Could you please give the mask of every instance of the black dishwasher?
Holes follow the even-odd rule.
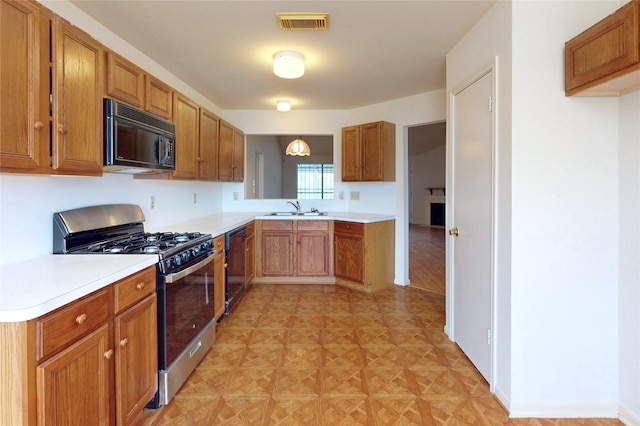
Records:
[[[228,315],[241,299],[246,291],[245,266],[246,252],[245,241],[246,243],[246,226],[242,226],[231,231],[225,234],[226,258],[226,298],[225,315]]]

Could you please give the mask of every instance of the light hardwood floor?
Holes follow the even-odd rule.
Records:
[[[425,244],[424,250],[411,261],[414,277],[410,287],[395,286],[372,296],[332,285],[253,285],[234,312],[217,326],[216,343],[169,405],[158,410],[148,410],[137,420],[137,425],[298,425],[306,426],[343,425],[546,425],[562,426],[583,425],[622,425],[615,419],[509,419],[507,412],[490,392],[487,383],[457,346],[444,335],[444,229],[434,232],[436,242]],[[429,276],[428,290],[417,288],[422,276]],[[418,264],[439,261],[442,255],[442,268]]]

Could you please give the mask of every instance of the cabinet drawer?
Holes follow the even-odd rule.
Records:
[[[73,303],[66,307],[46,315],[36,321],[36,354],[37,360],[47,357],[107,321],[109,314],[109,289],[103,289]]]
[[[154,265],[131,276],[119,281],[114,284],[114,313],[117,313],[127,308],[147,296],[155,292],[156,288],[156,270]]]
[[[252,221],[246,225],[246,234],[247,236],[255,234],[254,233],[254,222]]]
[[[213,249],[220,252],[224,250],[225,250],[225,242],[224,235],[219,235],[213,239]]]
[[[349,222],[339,221],[334,221],[334,233],[339,233],[337,232],[355,234],[360,235],[364,235],[364,223]]]
[[[329,231],[329,222],[322,220],[301,220],[297,222],[297,230],[300,231],[314,230],[321,231]]]
[[[293,221],[289,220],[266,220],[262,222],[262,229],[265,231],[293,231]]]

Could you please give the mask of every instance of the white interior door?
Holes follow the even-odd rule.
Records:
[[[452,175],[453,221],[449,234],[452,246],[453,270],[451,287],[453,304],[452,337],[485,378],[491,383],[492,349],[491,341],[492,301],[493,221],[493,125],[491,100],[493,91],[493,72],[489,71],[453,96],[452,109],[452,147],[453,171]]]

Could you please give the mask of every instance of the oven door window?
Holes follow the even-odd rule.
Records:
[[[213,298],[214,294],[214,264],[211,256],[204,261],[205,265],[193,272],[171,283],[164,284],[164,299],[165,313],[159,312],[159,324],[164,323],[165,332],[163,337],[165,341],[164,348],[160,348],[160,369],[166,369],[206,325],[213,320],[214,316]]]

